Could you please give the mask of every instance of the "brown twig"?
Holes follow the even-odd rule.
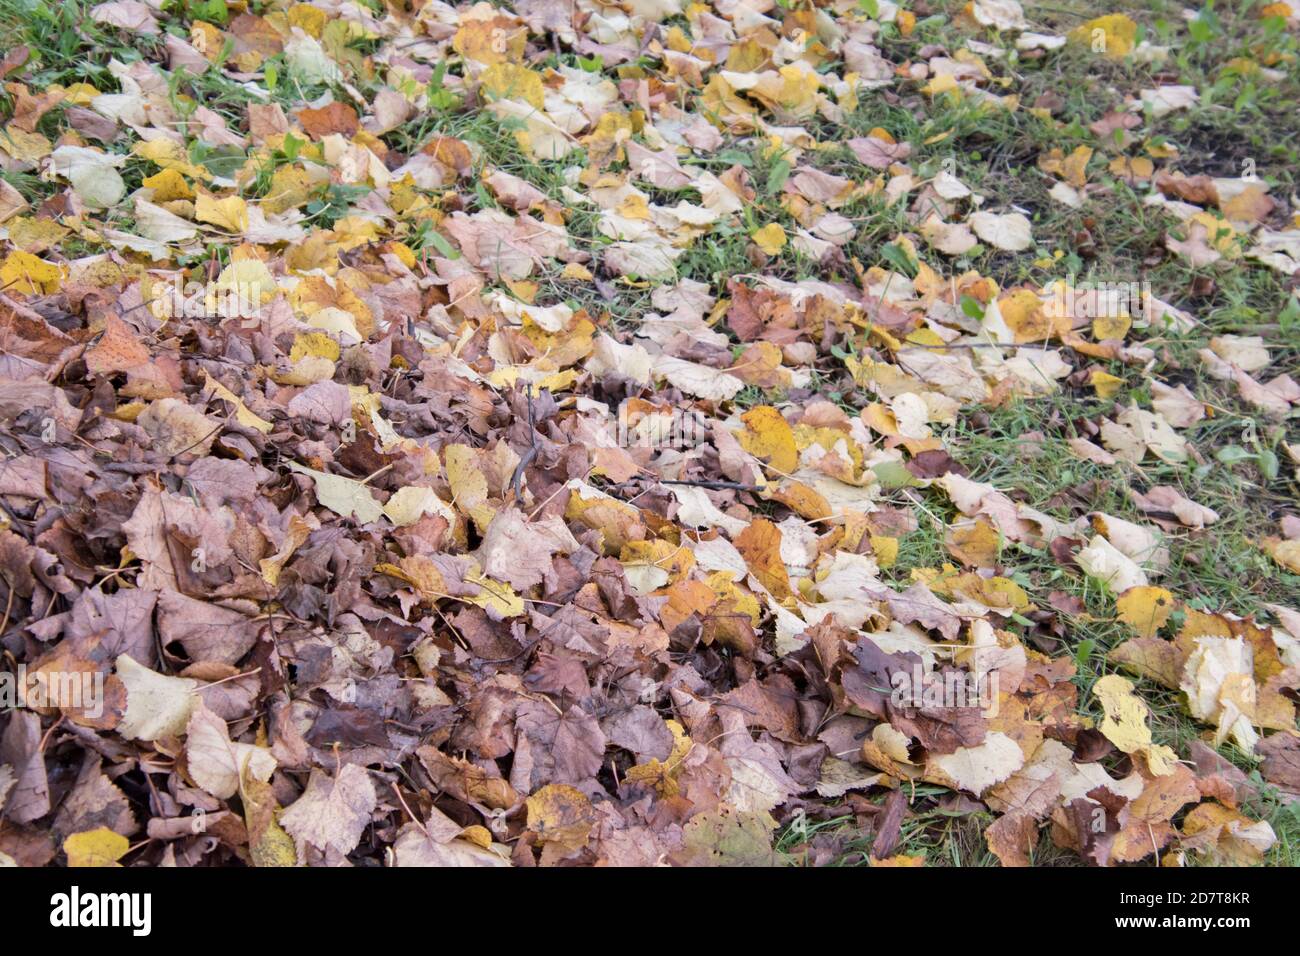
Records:
[[[763,490],[757,486],[742,483],[723,480],[699,480],[677,479],[656,479],[663,484],[699,487],[712,490],[733,490],[759,493]]]
[[[401,794],[396,782],[389,782],[391,787],[401,805],[411,819],[424,834],[428,839],[429,833],[425,826],[411,810]]]
[[[512,476],[511,483],[516,504],[522,504],[522,489],[521,485],[525,470],[536,458],[539,452],[534,417],[534,412],[531,382],[526,387],[527,406],[531,445],[516,467]]]

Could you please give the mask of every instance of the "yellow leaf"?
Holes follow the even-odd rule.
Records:
[[[1246,187],[1230,198],[1222,198],[1219,203],[1220,210],[1226,218],[1233,222],[1251,224],[1263,221],[1273,210],[1275,203],[1267,196],[1267,185],[1255,184]]]
[[[693,742],[679,722],[668,718],[665,722],[675,741],[671,752],[665,762],[653,757],[646,763],[630,767],[625,775],[625,779],[632,783],[640,783],[654,788],[661,797],[671,797],[677,795],[680,789],[678,778],[683,770],[682,763],[693,747]]]
[[[343,251],[375,241],[379,238],[378,226],[372,222],[356,216],[349,216],[338,220],[334,225],[333,231]]]
[[[1094,370],[1090,377],[1090,383],[1096,391],[1098,396],[1103,399],[1113,398],[1121,389],[1124,383],[1124,379],[1110,374],[1101,370]]]
[[[892,410],[878,402],[874,402],[862,409],[860,416],[869,427],[881,434],[890,437],[896,437],[899,433],[897,420]]]
[[[205,193],[197,196],[195,217],[197,221],[210,223],[228,232],[239,233],[248,229],[248,212],[245,200],[237,196],[232,196],[219,200]]]
[[[184,146],[172,140],[160,139],[137,142],[132,149],[132,153],[154,163],[164,169],[171,169],[191,177],[209,178],[205,169],[190,162]]]
[[[399,564],[383,563],[376,565],[374,569],[375,573],[389,575],[405,582],[420,592],[422,599],[431,604],[435,603],[438,599],[448,597],[446,580],[429,559],[421,554],[402,557]]]
[[[421,486],[405,486],[394,493],[385,504],[383,510],[385,515],[398,527],[404,527],[415,523],[426,515],[439,515],[446,519],[449,526],[454,526],[456,519],[454,512],[440,499],[432,488]]]
[[[264,434],[268,434],[273,428],[273,424],[261,418],[248,409],[245,402],[218,381],[214,379],[204,371],[205,387],[209,388],[220,398],[234,405],[236,418],[241,425],[254,429]]]
[[[1142,637],[1151,637],[1165,624],[1173,610],[1174,602],[1172,593],[1164,588],[1153,586],[1138,586],[1125,591],[1117,600],[1116,604],[1119,619],[1130,626]]]
[[[565,855],[586,847],[598,819],[597,814],[587,796],[573,786],[562,784],[548,784],[526,799],[528,829],[537,835],[537,842],[546,847],[553,846]]]
[[[7,291],[14,291],[26,295],[39,295],[50,294],[58,290],[61,276],[59,267],[26,252],[15,250],[8,255],[0,269],[0,287]]]
[[[578,481],[574,480],[569,483],[570,494],[566,505],[565,520],[578,522],[602,533],[605,552],[616,556],[628,542],[644,539],[646,532],[639,510],[634,506],[608,495]]]
[[[499,62],[486,69],[481,77],[482,87],[493,99],[507,99],[525,101],[539,110],[544,108],[544,89],[541,76],[532,70],[514,63]]]
[[[1192,215],[1187,222],[1189,227],[1193,224],[1198,224],[1204,227],[1206,233],[1205,238],[1207,243],[1225,255],[1231,255],[1236,252],[1235,245],[1238,233],[1227,220],[1210,211],[1202,211]]]
[[[299,28],[312,37],[319,39],[328,21],[328,17],[325,11],[306,3],[297,3],[288,9],[286,16],[289,24]]]
[[[1086,22],[1072,30],[1068,36],[1071,42],[1088,47],[1092,52],[1101,54],[1110,59],[1122,59],[1134,49],[1136,43],[1137,23],[1125,14],[1119,13],[1102,16]]]
[[[195,196],[194,190],[180,173],[174,169],[164,169],[158,173],[142,180],[142,186],[153,190],[152,202],[159,204],[176,200],[193,200]]]
[[[1127,336],[1132,324],[1131,318],[1125,313],[1113,316],[1099,316],[1094,319],[1092,325],[1093,334],[1098,341],[1115,340],[1122,340]]]
[[[1149,711],[1145,703],[1135,695],[1133,683],[1118,675],[1108,675],[1097,681],[1092,692],[1102,705],[1105,716],[1099,730],[1121,751],[1129,754],[1141,752],[1146,756],[1150,770],[1157,776],[1165,776],[1171,773],[1177,764],[1176,756],[1170,748],[1153,744],[1150,729],[1147,723]]]
[[[683,578],[694,565],[694,554],[689,548],[677,545],[662,539],[629,541],[620,548],[619,559],[632,579],[632,568],[647,568],[654,569],[661,573],[664,583],[675,582]]]
[[[64,89],[64,102],[79,106],[88,106],[101,92],[89,83],[79,82],[70,85]]]
[[[1029,289],[1019,289],[1004,296],[997,300],[997,306],[1005,324],[1014,332],[1016,342],[1044,341],[1061,330],[1052,324],[1037,293]]]
[[[210,61],[215,61],[225,42],[225,37],[221,30],[209,23],[202,21],[195,21],[190,24],[190,44]]]
[[[981,518],[950,527],[945,544],[950,554],[969,567],[980,568],[990,568],[996,565],[1001,545],[1000,535],[993,525]]]
[[[953,92],[960,95],[960,87],[954,75],[947,73],[943,73],[935,76],[921,88],[921,92],[933,97],[949,92]]]
[[[1007,608],[1020,612],[1030,608],[1030,602],[1027,594],[1017,583],[1008,578],[996,576],[987,579],[971,572],[951,579],[949,583],[953,592],[962,596],[982,603],[991,608]],[[940,589],[940,582],[936,581],[931,587],[937,593]]]
[[[1149,180],[1154,173],[1154,163],[1146,157],[1134,157],[1118,156],[1111,160],[1108,167],[1111,173],[1119,178],[1138,180]]]
[[[290,517],[288,531],[282,544],[275,555],[259,560],[259,566],[263,579],[272,586],[276,586],[284,566],[296,551],[306,540],[314,529],[319,526],[318,522],[314,524],[295,514]]]
[[[478,594],[465,600],[480,607],[489,612],[489,616],[499,619],[521,616],[525,610],[524,602],[510,585],[488,577],[477,571],[465,576],[466,583],[478,585],[481,589]]]
[[[241,776],[240,793],[249,840],[249,852],[255,867],[293,867],[297,865],[297,854],[294,840],[279,826],[278,817],[280,810],[270,784],[258,780],[245,769]]]
[[[746,428],[736,434],[742,447],[751,454],[766,461],[777,472],[788,474],[797,469],[799,459],[793,431],[790,425],[775,407],[765,405],[754,407],[741,416]]]
[[[452,41],[453,49],[467,59],[486,64],[521,61],[525,52],[528,30],[523,24],[503,15],[496,15],[489,19],[464,17],[460,21],[459,28]]]
[[[793,597],[787,569],[781,558],[780,550],[782,535],[778,527],[767,519],[757,518],[734,539],[734,544],[744,558],[750,571],[765,588],[779,601]]]
[[[206,291],[205,304],[209,311],[225,315],[247,315],[254,312],[274,296],[278,288],[276,281],[265,264],[255,257],[236,260],[222,270],[215,283]]]
[[[335,362],[323,357],[307,355],[293,363],[293,367],[288,372],[277,372],[272,374],[273,380],[280,384],[302,387],[321,381],[332,379],[335,371]]]
[[[8,238],[15,247],[23,251],[38,254],[57,245],[71,230],[50,219],[39,218],[18,217],[7,221]]]
[[[896,563],[899,551],[899,542],[897,537],[871,535],[869,539],[870,545],[880,568],[884,569],[892,566]]]
[[[1079,146],[1062,162],[1062,174],[1067,182],[1076,188],[1082,188],[1087,183],[1086,168],[1093,154],[1093,150],[1086,146]]]
[[[753,240],[763,252],[770,256],[778,255],[784,247],[787,241],[786,233],[779,223],[771,223],[759,229],[750,234]]]
[[[1067,158],[1060,148],[1054,148],[1047,154],[1040,157],[1038,164],[1043,171],[1059,176],[1069,184],[1077,189],[1081,189],[1087,183],[1086,167],[1093,154],[1093,150],[1086,146],[1078,146]]]
[[[496,510],[487,504],[488,492],[487,479],[477,465],[477,456],[474,449],[462,444],[452,444],[443,448],[446,474],[453,496],[452,504],[462,513],[472,518],[480,531],[486,531]]]
[[[1207,848],[1212,862],[1219,865],[1250,866],[1263,862],[1264,855],[1276,841],[1276,835],[1267,822],[1256,821],[1218,803],[1208,801],[1198,805],[1187,814],[1181,827],[1187,837],[1199,837],[1194,845]]]
[[[1274,536],[1264,538],[1261,543],[1262,549],[1274,559],[1277,563],[1293,573],[1300,574],[1300,539],[1290,540],[1284,540]]]
[[[338,336],[347,336],[349,341],[360,341],[365,339],[357,325],[355,316],[349,311],[332,306],[326,306],[315,311],[305,320],[308,325],[320,329]]]
[[[24,131],[11,123],[0,135],[0,150],[19,161],[36,162],[49,155],[52,150],[52,145],[48,139],[40,133]]]
[[[261,201],[262,211],[272,214],[278,214],[307,202],[311,197],[312,182],[310,174],[298,166],[281,166],[272,175],[269,189],[266,195]]]
[[[323,332],[299,333],[295,338],[290,353],[290,361],[295,364],[305,357],[323,358],[333,362],[337,361],[340,355],[340,347],[337,341]]]
[[[924,867],[927,859],[923,856],[914,856],[898,854],[882,859],[877,859],[873,857],[868,857],[868,865],[872,867]]]
[[[810,486],[802,482],[790,480],[778,486],[768,485],[762,493],[762,497],[780,502],[790,508],[803,518],[810,521],[824,520],[833,514],[831,506],[824,496]]]
[[[71,834],[64,842],[63,847],[69,867],[116,867],[121,865],[117,862],[128,850],[130,845],[126,838],[106,827],[102,826],[94,830]]]
[[[711,623],[711,632],[713,639],[726,645],[735,647],[746,638],[741,626],[746,622],[754,629],[760,626],[763,610],[756,595],[731,579],[734,572],[718,571],[707,575],[706,582],[717,597],[707,620]]]

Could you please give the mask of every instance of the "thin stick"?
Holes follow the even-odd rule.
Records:
[[[526,469],[536,458],[539,452],[539,447],[537,443],[537,434],[534,421],[534,412],[531,383],[527,383],[526,390],[528,420],[530,431],[530,448],[520,460],[512,476],[511,483],[516,504],[522,504],[522,480]]]
[[[415,815],[410,809],[400,792],[394,780],[390,785],[399,802],[410,818],[426,837],[429,838],[429,834],[425,826]]]
[[[15,595],[15,589],[7,574],[1,575],[0,576],[4,580],[8,593],[3,619],[0,623],[0,638],[7,631]]]
[[[759,493],[763,490],[758,486],[723,480],[656,479],[663,484],[699,487],[714,490],[733,490]]]

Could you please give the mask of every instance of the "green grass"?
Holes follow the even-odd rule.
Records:
[[[846,134],[859,135],[877,125],[914,144],[938,140],[913,152],[911,163],[925,175],[948,165],[995,210],[1013,206],[1030,210],[1037,250],[1058,259],[1044,270],[1028,255],[978,249],[954,267],[975,269],[1007,286],[1020,282],[1040,283],[1068,272],[1082,280],[1147,281],[1156,296],[1195,315],[1200,324],[1192,333],[1149,342],[1159,356],[1150,371],[1106,361],[1097,365],[1126,381],[1115,401],[1100,402],[1089,388],[1074,388],[963,419],[948,449],[980,480],[1065,521],[1091,509],[1142,522],[1126,491],[1166,483],[1219,513],[1221,520],[1203,532],[1170,533],[1171,565],[1159,583],[1196,607],[1245,615],[1260,612],[1265,602],[1294,603],[1300,579],[1277,566],[1255,544],[1298,499],[1294,470],[1269,467],[1280,441],[1300,437],[1296,419],[1270,423],[1238,398],[1235,388],[1205,376],[1195,353],[1216,333],[1264,334],[1276,358],[1268,375],[1300,368],[1300,339],[1285,277],[1251,264],[1194,270],[1162,247],[1169,217],[1140,203],[1140,192],[1109,175],[1105,165],[1113,155],[1140,155],[1141,140],[1122,151],[1087,130],[1107,109],[1122,108],[1122,93],[1155,84],[1153,67],[1104,61],[1068,50],[1043,62],[987,60],[996,77],[1014,67],[1020,80],[1011,88],[1027,106],[1049,92],[1062,98],[1055,116],[1067,125],[1060,130],[1025,111],[978,111],[966,104],[894,104],[870,95],[846,123]],[[1208,40],[1189,43],[1179,16],[1180,4],[1150,2],[1129,12],[1152,42],[1172,45],[1161,81],[1194,84],[1204,96],[1197,108],[1156,121],[1156,136],[1180,146],[1179,170],[1216,176],[1237,176],[1249,157],[1278,197],[1294,192],[1300,163],[1300,80],[1295,69],[1296,37],[1254,18],[1251,3],[1218,5]],[[1134,399],[1149,408],[1149,377],[1186,386],[1216,414],[1183,432],[1204,460],[1104,467],[1081,461],[1065,445],[1086,419],[1095,421]],[[1060,568],[1049,553],[1017,546],[1003,560],[1039,607],[1054,589],[1083,599],[1087,614],[1069,619],[1059,651],[1077,657],[1081,711],[1101,716],[1086,691],[1112,668],[1106,653],[1132,633],[1114,617],[1113,600],[1078,572]],[[938,865],[992,865],[981,831],[994,818],[985,814],[952,817],[939,809],[940,790],[917,789],[898,850]],[[1244,812],[1269,821],[1279,837],[1268,864],[1294,866],[1300,853],[1300,813],[1260,779],[1254,760],[1227,743],[1220,752],[1250,774],[1258,789]],[[1038,154],[1057,146],[1067,153],[1081,144],[1094,148],[1088,179],[1107,187],[1081,211],[1070,210],[1047,197],[1054,179],[1036,168]],[[1138,692],[1151,706],[1153,736],[1182,752],[1205,732],[1187,713],[1178,694],[1141,679]],[[896,587],[908,584],[912,568],[934,568],[948,560],[939,528],[918,509],[921,527],[901,540],[898,564],[882,575]],[[902,230],[897,210],[866,202],[852,211],[863,220],[850,251],[866,264],[880,264],[879,249]],[[809,835],[839,848],[841,865],[863,865],[870,846],[847,815],[809,827]],[[1101,12],[1092,4],[1068,1],[1024,6],[1032,20],[1062,32]],[[1290,57],[1285,82],[1255,83],[1224,68],[1232,56]],[[951,23],[929,20],[912,40],[959,48],[964,34]],[[1055,848],[1045,830],[1033,858],[1036,865],[1079,865],[1076,855]],[[820,153],[817,163],[832,173],[853,167],[846,151]],[[953,516],[943,494],[921,493],[922,504],[941,521]],[[1022,434],[1042,432],[1036,456],[1027,456]],[[798,850],[802,840],[787,837],[783,850]],[[847,387],[847,401],[870,400]],[[936,5],[953,15],[961,3]],[[899,51],[916,48],[896,37]]]

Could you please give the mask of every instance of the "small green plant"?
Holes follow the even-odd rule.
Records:
[[[308,202],[305,208],[309,217],[323,228],[329,228],[350,212],[351,205],[369,193],[370,186],[331,183],[320,187],[314,198]]]

